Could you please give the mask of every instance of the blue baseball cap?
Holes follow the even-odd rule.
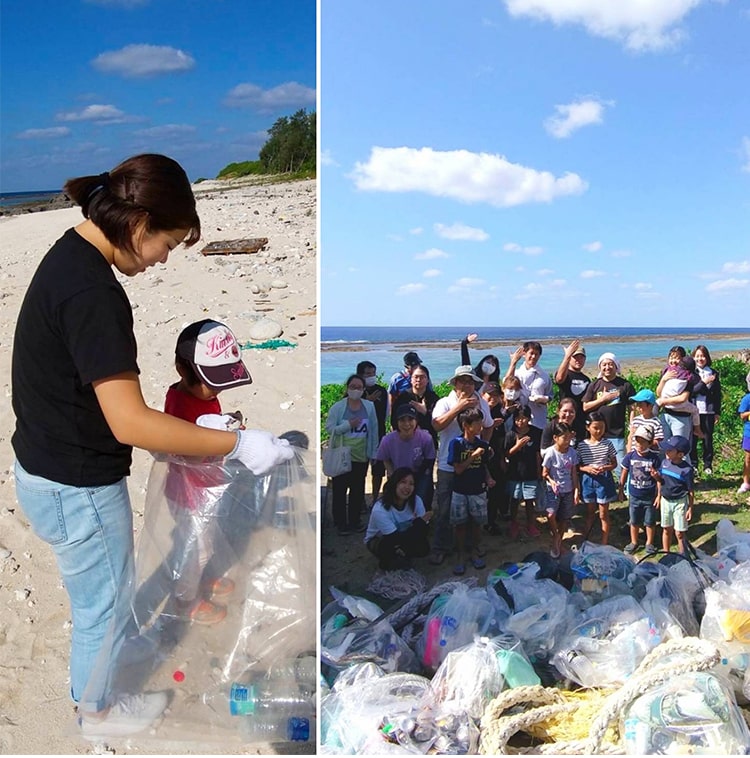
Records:
[[[653,405],[656,403],[656,397],[654,392],[648,389],[641,389],[631,398],[631,402],[645,402],[649,403]]]
[[[690,449],[690,442],[685,437],[678,435],[673,435],[659,445],[664,450],[676,450],[685,454],[689,453]]]

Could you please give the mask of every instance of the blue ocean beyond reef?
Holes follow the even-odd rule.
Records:
[[[568,327],[497,328],[481,327],[321,327],[321,384],[341,383],[354,371],[358,361],[371,360],[386,379],[402,368],[403,353],[415,348],[423,362],[430,370],[433,381],[439,382],[449,378],[460,361],[459,342],[471,331],[479,334],[479,347],[469,346],[472,364],[476,364],[483,355],[494,352],[500,360],[502,374],[507,370],[510,353],[526,340],[538,340],[544,345],[540,366],[552,373],[561,361],[565,347],[574,339],[579,338],[587,349],[586,374],[595,375],[598,356],[605,351],[614,352],[627,373],[628,363],[666,359],[670,346],[680,344],[689,350],[699,344],[706,344],[714,358],[750,347],[750,327],[702,330],[686,328]]]

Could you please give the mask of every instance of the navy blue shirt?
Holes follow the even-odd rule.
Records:
[[[471,440],[467,440],[462,436],[452,439],[450,443],[447,464],[452,465],[466,461],[474,450],[481,447],[484,451],[481,457],[472,460],[468,467],[460,474],[456,473],[453,479],[452,490],[460,494],[471,495],[482,493],[486,487],[486,465],[491,456],[489,444],[478,436]]]
[[[663,497],[669,500],[674,500],[682,498],[694,489],[694,471],[691,465],[683,458],[679,463],[672,462],[665,458],[661,466],[662,484],[661,493]]]

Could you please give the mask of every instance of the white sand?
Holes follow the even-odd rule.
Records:
[[[176,336],[186,323],[208,317],[228,323],[241,343],[248,342],[250,326],[261,317],[271,317],[283,326],[281,338],[297,344],[293,349],[245,351],[243,355],[255,383],[221,394],[224,410],[243,410],[248,428],[264,428],[277,434],[294,429],[307,433],[313,446],[317,439],[316,188],[314,180],[284,184],[227,187],[223,182],[205,182],[195,187],[204,238],[191,249],[178,248],[167,263],[131,279],[121,278],[133,306],[144,397],[152,407],[161,408],[168,385],[176,380],[173,359]],[[89,744],[74,735],[74,710],[69,697],[68,661],[71,623],[68,604],[50,548],[33,534],[16,502],[12,470],[13,452],[10,441],[15,421],[11,406],[10,367],[15,320],[29,281],[40,259],[65,230],[82,220],[79,208],[15,216],[0,220],[0,370],[3,398],[0,408],[0,740],[0,754],[99,754],[108,748]],[[142,524],[145,485],[152,461],[148,453],[135,450],[129,487],[135,515],[136,539]],[[204,257],[199,251],[209,242],[249,237],[269,237],[268,250],[255,254]],[[153,742],[146,749],[134,738],[116,745],[117,752],[153,752]],[[228,752],[221,749],[182,745],[171,752]],[[286,288],[271,288],[273,282],[286,284]]]

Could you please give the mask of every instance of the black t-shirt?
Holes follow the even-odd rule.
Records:
[[[577,371],[568,370],[565,380],[562,382],[556,383],[559,390],[559,402],[568,397],[572,400],[576,408],[576,415],[573,425],[578,439],[584,439],[586,435],[586,415],[583,410],[583,397],[591,382],[591,378],[581,372]],[[541,447],[546,447],[543,442]]]
[[[16,429],[12,441],[17,459],[26,472],[63,484],[84,487],[102,486],[116,482],[130,473],[132,448],[117,441],[106,422],[91,383],[124,372],[139,372],[131,306],[110,265],[96,248],[71,228],[49,251],[40,264],[28,288],[16,324],[12,363],[12,403],[16,418]]]
[[[542,430],[536,427],[529,426],[528,430],[521,435],[515,427],[507,432],[505,438],[505,454],[508,460],[507,477],[508,481],[532,481],[537,480],[541,477],[540,458],[540,444]],[[527,444],[511,456],[508,451],[517,444],[518,439],[523,436],[527,436],[531,439]]]
[[[365,387],[363,395],[364,399],[368,400],[374,404],[376,416],[379,428],[379,439],[382,439],[386,432],[386,416],[388,400],[388,392],[386,388],[378,384],[369,387]]]
[[[624,438],[626,416],[630,400],[636,393],[631,383],[617,375],[611,383],[602,377],[595,379],[588,387],[583,398],[583,402],[589,402],[598,399],[612,389],[617,389],[621,392],[615,399],[594,409],[602,414],[606,422],[606,437]]]

